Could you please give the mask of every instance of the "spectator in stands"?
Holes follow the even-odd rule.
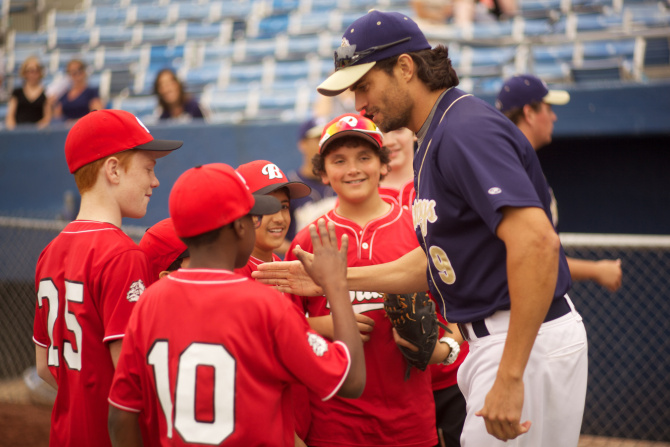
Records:
[[[158,98],[159,106],[157,111],[161,120],[173,119],[188,120],[194,118],[204,118],[204,115],[197,101],[185,92],[184,86],[178,78],[173,70],[166,68],[160,71],[157,75],[154,82],[154,92]]]
[[[20,75],[23,80],[23,85],[14,89],[8,103],[7,114],[5,118],[5,122],[7,129],[11,130],[15,128],[17,124],[36,124],[38,128],[43,128],[49,125],[51,118],[51,106],[45,94],[45,89],[42,83],[43,75],[43,68],[38,57],[34,56],[29,56],[22,64],[20,70]]]
[[[448,23],[458,26],[466,26],[474,22],[487,22],[512,18],[517,9],[515,0],[412,0],[411,4],[418,18],[435,23]]]
[[[536,151],[552,142],[553,124],[557,119],[556,115],[552,109],[552,105],[563,105],[569,102],[570,97],[568,91],[558,90],[549,90],[544,82],[532,75],[519,75],[506,80],[496,98],[496,107],[504,114],[513,121],[526,137]],[[622,277],[621,260],[585,260],[566,257],[573,281],[592,280],[613,292],[620,288]],[[550,192],[552,200],[551,211],[554,226],[558,226],[558,209],[553,192],[550,187]]]
[[[88,83],[87,66],[82,60],[76,59],[72,59],[67,63],[66,70],[71,82],[69,89],[59,98],[55,106],[54,113],[55,118],[71,122],[75,121],[94,110],[102,110],[104,106],[99,96],[98,87],[89,87]]]

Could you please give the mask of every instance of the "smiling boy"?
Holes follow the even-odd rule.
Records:
[[[366,389],[358,400],[336,398],[324,403],[314,395],[310,395],[310,402],[312,423],[306,443],[311,446],[432,446],[437,443],[430,372],[412,369],[409,379],[405,381],[406,362],[393,339],[391,324],[383,309],[383,295],[374,291],[361,290],[349,293],[364,344],[367,376]],[[334,223],[338,237],[345,235],[349,237],[348,267],[370,265],[392,261],[417,247],[418,242],[413,231],[411,215],[396,203],[384,201],[378,190],[380,180],[388,173],[389,153],[382,145],[382,134],[372,120],[356,114],[346,114],[338,117],[325,126],[320,143],[320,153],[313,158],[314,171],[325,184],[330,184],[338,195],[338,206],[323,216],[327,221]],[[317,297],[291,297],[308,314],[311,327],[326,337],[332,337],[332,320],[325,296]],[[287,255],[287,260],[296,259],[291,250],[298,245],[308,252],[312,251],[309,233],[304,230],[297,234]]]
[[[291,223],[290,208],[290,201],[308,196],[312,188],[301,182],[289,181],[283,171],[275,164],[266,160],[257,160],[239,166],[236,170],[245,180],[252,194],[268,195],[277,199],[282,205],[281,210],[275,214],[264,216],[256,222],[256,240],[254,248],[246,266],[235,272],[250,277],[252,272],[256,270],[258,265],[262,263],[281,260],[275,251],[280,248],[285,239]]]

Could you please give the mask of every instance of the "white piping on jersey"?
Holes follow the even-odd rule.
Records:
[[[67,231],[63,230],[62,233],[65,234],[79,234],[96,232],[105,231],[109,231],[122,232],[122,230],[117,227],[113,227],[115,228],[107,228],[93,229],[87,230]]]
[[[338,340],[333,342],[333,344],[338,344],[342,345],[345,351],[347,358],[347,365],[346,369],[343,374],[341,380],[329,395],[322,399],[322,401],[326,401],[332,398],[339,390],[342,386],[348,375],[351,365],[351,356],[348,348],[346,344]]]
[[[108,402],[114,406],[122,410],[134,413],[139,413],[142,411],[141,410],[121,405],[117,403],[110,398],[108,398]]]
[[[171,275],[168,275],[167,278],[173,281],[189,284],[199,284],[203,285],[216,284],[232,284],[244,282],[251,280],[246,277],[237,277],[224,279],[214,280],[193,280],[181,278],[176,278]],[[234,273],[230,271],[225,270],[213,269],[179,269],[178,271],[185,271],[197,273],[216,273],[226,275],[233,275]]]
[[[432,141],[432,137],[428,143],[422,159],[419,171],[417,175],[417,181],[416,196],[418,199],[419,194],[421,179],[421,175],[426,156],[430,148]],[[472,94],[466,94],[459,97],[453,101],[445,111],[439,121],[437,125],[438,127],[445,117],[447,113],[455,103],[466,97],[472,96]],[[444,298],[439,288],[438,287],[434,287],[438,294],[442,302],[442,312],[444,313],[446,303]],[[436,284],[433,276],[432,269],[430,265],[430,259],[427,259],[428,266],[427,270],[433,284]],[[421,232],[422,237],[423,241],[423,246],[428,249],[424,234]],[[428,253],[425,253],[427,257],[428,257]]]
[[[362,230],[361,236],[367,232],[370,225],[379,220],[384,219],[393,213],[395,208],[399,208],[397,214],[393,220],[384,224],[382,224],[372,232],[372,236],[370,237],[369,250],[369,256],[365,259],[372,259],[374,238],[377,231],[383,229],[399,220],[402,213],[402,209],[399,205],[391,204],[391,209],[385,214],[366,223]],[[326,218],[337,226],[348,229],[356,238],[357,256],[358,259],[363,259],[361,253],[361,239],[356,229],[348,225],[336,221],[331,218],[330,213],[326,214]],[[333,209],[333,214],[342,219],[349,220],[345,217],[341,216]]]

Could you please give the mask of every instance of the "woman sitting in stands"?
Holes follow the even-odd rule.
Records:
[[[157,75],[154,82],[154,93],[158,96],[159,106],[157,111],[161,120],[174,119],[187,120],[193,118],[204,118],[203,113],[197,101],[185,92],[184,86],[179,80],[173,70],[166,68],[160,71]]]
[[[86,71],[86,65],[82,60],[74,59],[67,63],[66,71],[71,81],[71,87],[59,98],[54,111],[54,117],[70,121],[74,121],[84,116],[94,110],[100,110],[104,108],[97,87],[88,87],[88,77]]]
[[[49,125],[51,118],[51,109],[50,104],[45,94],[45,90],[42,84],[43,74],[43,68],[39,59],[35,56],[29,56],[22,64],[20,70],[20,75],[23,79],[23,85],[14,89],[8,103],[7,114],[5,118],[6,129],[13,130],[17,124],[36,124],[38,128],[43,128]]]

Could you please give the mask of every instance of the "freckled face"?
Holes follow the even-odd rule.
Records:
[[[156,157],[164,154],[149,151],[137,150],[131,158],[127,169],[120,168],[119,201],[123,217],[138,218],[142,218],[146,214],[147,208],[153,189],[159,186],[159,182],[155,174],[154,170],[156,163]]]

